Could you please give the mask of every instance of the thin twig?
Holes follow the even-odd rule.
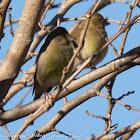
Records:
[[[63,97],[64,103],[65,104],[68,102],[66,97]]]
[[[58,18],[57,21],[57,27],[59,27],[61,22],[60,18]]]
[[[140,7],[139,5],[140,1],[140,0],[137,0],[135,4],[134,3],[134,8],[136,6]]]
[[[96,4],[95,6],[91,12],[91,17],[96,11],[96,10],[100,4],[101,4],[102,0],[99,0]]]
[[[123,128],[110,134],[106,135],[99,135],[95,137],[94,136],[94,140],[100,140],[98,139],[103,140],[114,140],[121,136],[126,134],[130,132],[133,132],[140,128],[140,120],[138,120],[138,121],[131,125]],[[119,140],[126,140],[130,138],[131,137],[126,137],[123,139],[120,138]]]
[[[120,25],[126,25],[126,23],[124,22],[114,20],[108,19],[107,20],[107,21],[119,24]]]
[[[40,22],[42,22],[44,18],[46,13],[47,13],[48,9],[50,9],[50,8],[53,4],[54,0],[49,0],[49,1],[48,5],[47,5],[45,10],[41,18]]]
[[[6,132],[9,139],[10,140],[12,139],[10,134],[6,125],[1,126],[3,127],[3,128]]]
[[[122,98],[131,94],[131,95],[134,94],[134,91],[129,92],[131,91],[127,92],[129,93],[124,94],[118,98],[117,99],[117,100],[121,100]]]
[[[9,17],[10,29],[10,33],[14,38],[14,35],[12,25],[11,18],[11,14],[9,12]]]
[[[86,20],[86,18],[84,17],[76,18],[78,17],[74,17],[72,18],[63,18],[61,22],[65,21],[69,21],[82,20]]]
[[[46,26],[41,25],[42,22],[45,17],[45,16],[47,12],[53,4],[54,0],[49,0],[48,2],[47,0],[47,4],[46,6],[45,4],[46,8],[38,24],[40,27],[41,29],[42,27],[44,31],[45,27]]]
[[[16,20],[11,20],[11,24],[10,21],[4,24],[4,28],[15,23],[19,22],[19,19],[14,19]]]
[[[30,75],[31,73],[33,76],[34,72],[26,71],[20,69],[19,71],[22,73]]]
[[[17,103],[16,107],[21,105],[23,101],[28,94],[31,90],[33,87],[32,85],[31,87],[29,87],[28,91],[26,93],[22,98],[18,104]]]
[[[116,48],[111,44],[113,43],[110,43],[111,49],[112,47],[113,53],[114,53],[116,58],[118,57],[117,51]]]
[[[99,118],[105,121],[107,121],[109,120],[105,117],[99,116],[98,114],[98,116],[91,113],[86,110],[85,112],[86,114],[96,118]]]
[[[112,99],[112,90],[114,83],[115,79],[113,78],[110,83],[111,84],[109,84],[105,86],[108,94],[109,99],[108,97],[108,108],[106,116],[106,118],[109,120],[105,122],[105,126],[104,133],[102,134],[106,134],[110,132],[111,130],[111,121],[112,123],[111,119],[111,115],[113,108],[115,104]]]
[[[29,60],[34,56],[37,56],[39,54],[37,53],[33,53],[30,51],[28,51],[28,56],[25,60],[24,63],[25,63]]]
[[[122,27],[124,23],[127,24],[125,22],[127,18],[129,13],[127,12],[123,21],[122,21],[118,30],[119,31]]]
[[[130,29],[130,28],[131,27],[127,28],[124,34],[121,45],[120,46],[119,56],[121,56],[123,53],[124,47],[128,33]],[[132,11],[135,6],[136,0],[133,0],[132,5],[131,3],[128,15],[128,18],[126,23],[129,23],[131,19],[131,17]],[[140,14],[140,13],[139,12],[139,14]]]
[[[34,113],[29,115],[21,127],[17,132],[15,136],[14,136],[12,140],[17,140],[23,131],[31,124],[32,124],[32,122],[42,114],[48,110],[49,110],[51,106],[50,105],[52,101],[49,100],[47,103],[46,101],[44,105],[43,103]],[[49,101],[49,105],[48,103]]]
[[[130,3],[129,1],[119,0],[115,0],[116,2],[125,3],[125,4]]]
[[[31,82],[34,76],[33,73],[29,73],[33,76],[28,77],[28,79],[21,80],[13,82],[12,86],[13,85],[21,84],[21,83],[26,85],[27,82]],[[27,74],[29,75],[28,71]]]
[[[110,98],[115,102],[123,106],[127,109],[130,110],[130,109],[140,112],[140,109],[135,108],[131,106],[121,102],[121,101],[118,100],[114,98],[109,97],[106,95],[100,92],[99,91],[97,95],[101,96],[107,99]]]

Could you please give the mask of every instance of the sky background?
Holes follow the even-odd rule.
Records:
[[[98,135],[103,133],[104,127],[104,121],[87,115],[84,110],[87,110],[96,115],[105,116],[108,106],[108,102],[105,98],[101,97],[95,97],[88,100],[73,110],[69,113],[56,125],[56,129],[60,129],[59,130],[69,134],[70,133],[74,139],[79,140],[86,138],[90,138],[91,134]],[[117,76],[113,89],[113,97],[116,98],[120,97],[122,94],[126,94],[129,91],[135,91],[135,93],[126,97],[121,100],[122,102],[137,108],[140,108],[140,98],[139,75],[140,67],[137,66],[124,72]],[[111,116],[112,120],[112,125],[119,123],[118,128],[111,132],[117,131],[122,128],[132,124],[136,122],[140,116],[140,113],[133,110],[128,111],[127,109],[117,103],[114,108]],[[129,4],[118,3],[114,3],[107,6],[98,12],[104,16],[104,17],[109,16],[109,19],[120,21],[124,21],[123,20],[126,14],[129,10]],[[35,120],[33,125],[28,127],[20,138],[25,140],[25,136],[29,135],[35,131],[43,125],[53,116],[60,110],[63,105],[63,100],[60,100],[52,107],[50,111],[45,113],[36,120]],[[140,45],[139,33],[140,31],[140,24],[136,23],[131,29],[128,35],[125,46],[124,53],[139,45]],[[78,3],[70,9],[64,17],[81,17],[90,7],[94,1],[92,0],[87,1]],[[10,45],[13,39],[9,31],[10,27],[6,27],[4,30],[5,36],[2,40],[0,46],[1,46],[0,53],[0,60],[3,60]],[[25,1],[15,0],[11,2],[10,7],[12,7],[12,11],[10,12],[12,15],[12,19],[20,18]],[[5,110],[9,110],[16,106],[23,96],[27,92],[28,88],[24,88],[24,89],[16,94],[4,107]],[[24,121],[27,117],[23,118],[8,124],[7,125],[11,135],[14,135],[17,131],[22,125]],[[41,140],[45,139],[58,140],[66,140],[71,139],[53,131],[52,133],[46,134],[44,138],[41,138]],[[67,100],[70,101],[94,85],[98,81],[96,81],[71,94],[67,96]],[[116,33],[119,27],[116,23],[112,23],[106,27],[106,30],[109,38]],[[101,63],[97,65],[97,68],[109,62],[115,58],[115,56],[110,46],[109,45],[109,50],[107,55],[105,59]],[[58,7],[57,9],[49,10],[43,22],[45,23],[50,21],[58,11]],[[120,35],[112,44],[119,50],[123,35]],[[64,27],[68,30],[76,22],[71,21],[69,22],[65,22],[60,25]],[[22,70],[28,70],[33,64],[35,60],[35,56],[32,60],[22,67]],[[33,99],[32,92],[30,92],[25,99],[23,104],[31,103]],[[0,129],[0,138],[3,137],[8,140],[7,136],[5,132],[1,126]],[[138,140],[140,136],[140,129],[135,134],[130,140]],[[135,8],[133,11],[132,16],[133,18],[139,12],[139,8]],[[77,76],[81,76],[89,72],[89,69],[85,69]],[[14,34],[18,25],[19,24],[13,24]],[[37,53],[40,48],[44,41],[44,39],[40,44],[36,51]],[[17,79],[18,80],[24,75],[21,72]],[[102,89],[102,93],[106,93],[106,89]],[[54,3],[60,3],[60,0]],[[128,1],[132,3],[132,0]],[[5,19],[8,21],[8,18]]]

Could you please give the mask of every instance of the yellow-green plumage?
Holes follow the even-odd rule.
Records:
[[[93,55],[96,51],[100,50],[102,46],[106,43],[107,35],[106,31],[105,30],[105,26],[109,24],[100,14],[96,13],[91,17],[91,18],[86,34],[84,41],[84,45],[79,54],[76,58],[74,64],[74,68],[75,70],[88,58]],[[90,65],[93,67],[97,65],[100,61],[102,61],[105,56],[106,56],[108,49],[108,47],[107,47],[101,51],[93,60]],[[76,39],[75,41],[77,44],[77,45],[79,44],[80,36],[83,31],[86,21],[84,20],[81,24],[72,34]]]
[[[51,32],[48,36],[44,44],[41,49],[37,58],[36,63],[37,66],[35,75],[34,80],[34,85],[35,95],[34,100],[40,98],[40,97],[44,92],[48,91],[50,87],[53,87],[59,84],[62,74],[64,67],[66,67],[71,58],[73,54],[72,43],[73,39],[64,28],[60,27],[58,27],[58,28]],[[69,72],[66,77],[67,78],[70,72]]]

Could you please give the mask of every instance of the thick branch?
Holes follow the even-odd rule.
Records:
[[[39,20],[41,12],[41,10],[45,2],[45,0],[38,0],[30,1],[26,0],[25,6],[24,6],[17,30],[14,38],[11,45],[1,66],[0,67],[0,100],[2,100],[4,98],[8,91],[14,80],[17,76],[20,68],[24,61],[24,60],[29,48],[34,36],[35,32],[37,28],[37,24]]]
[[[5,97],[2,101],[1,103],[0,101],[0,106],[2,106],[6,104],[9,100],[10,98],[11,100],[11,96],[12,98],[15,94],[26,86],[27,82],[31,81],[33,77],[35,70],[35,65],[29,69],[28,72],[29,73],[33,73],[31,74],[25,74],[19,81],[15,81],[18,83],[14,85],[10,88],[10,89]]]

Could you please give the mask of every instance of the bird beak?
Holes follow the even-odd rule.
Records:
[[[109,17],[105,17],[104,20],[104,26],[106,26],[110,24],[107,20],[109,20],[107,18]]]

